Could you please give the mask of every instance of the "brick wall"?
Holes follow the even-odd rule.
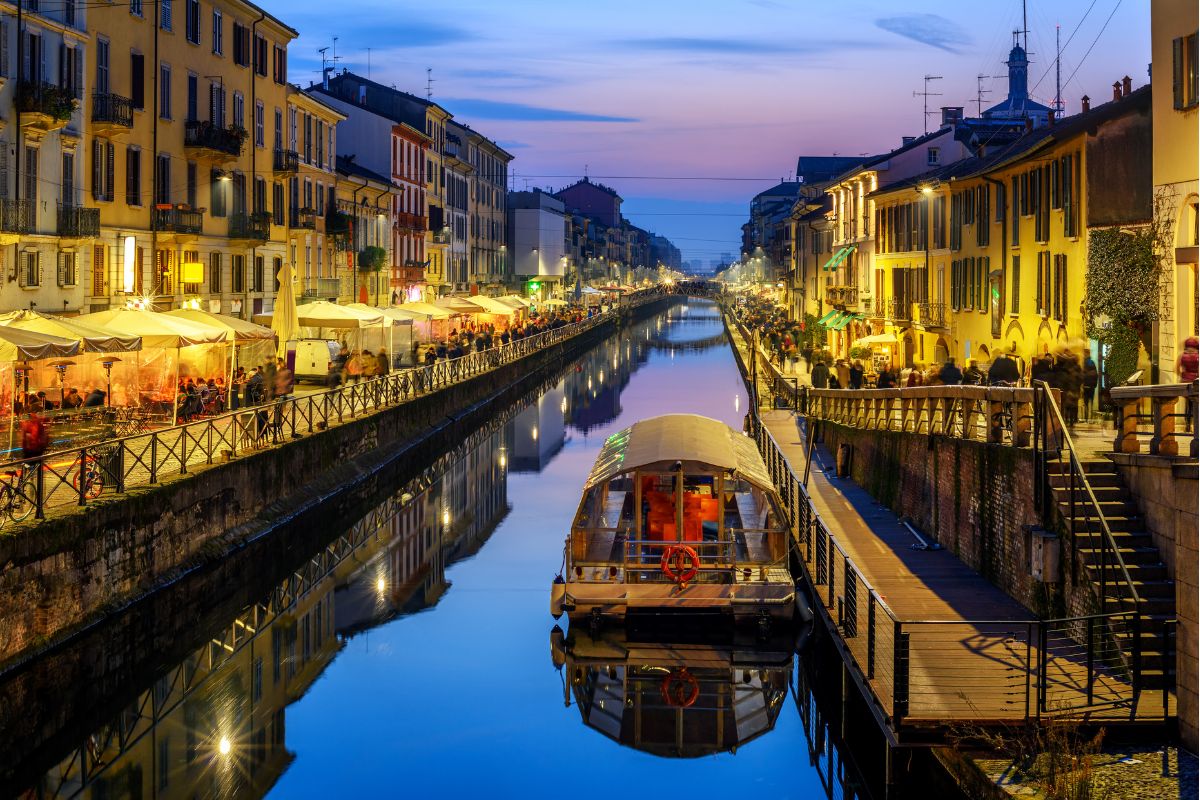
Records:
[[[1089,587],[1076,583],[1069,544],[1063,540],[1058,581],[1045,583],[1033,578],[1029,569],[1032,540],[1030,529],[1042,524],[1034,503],[1034,456],[1031,450],[937,436],[864,430],[825,424],[825,444],[834,453],[843,442],[853,447],[852,478],[892,511],[911,520],[914,526],[934,539],[983,576],[1039,616],[1049,618],[1093,614],[1096,606]]]

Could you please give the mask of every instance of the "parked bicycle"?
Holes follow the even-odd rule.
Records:
[[[36,493],[34,478],[36,467],[26,464],[21,464],[0,474],[0,527],[7,521],[20,522],[26,519],[34,509]]]
[[[104,486],[104,478],[97,458],[91,454],[87,454],[82,467],[73,469],[71,477],[71,483],[77,493],[80,492],[82,480],[84,496],[88,499],[94,499],[100,495]]]

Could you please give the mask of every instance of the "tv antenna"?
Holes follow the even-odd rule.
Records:
[[[1061,57],[1060,26],[1056,24],[1056,47],[1055,70],[1056,75],[1055,94],[1053,105],[1056,118],[1062,118],[1065,113],[1065,104],[1062,98],[1061,89]]]
[[[322,83],[326,82],[329,72],[336,71],[336,64],[340,61],[340,57],[336,53],[336,45],[339,38],[335,36],[332,40],[332,47],[328,46],[317,49],[321,56],[322,66],[321,71],[322,79]],[[332,48],[332,55],[329,54]]]
[[[370,79],[371,75],[371,54],[372,48],[368,47],[366,48],[367,58],[367,78]]]
[[[982,105],[985,95],[991,92],[991,89],[985,89],[983,85],[984,80],[1001,78],[1006,76],[990,76],[983,74],[977,74],[977,117],[982,117]]]
[[[941,80],[943,76],[938,76],[926,74],[924,77],[925,87],[924,91],[919,92],[914,90],[913,97],[921,96],[923,99],[923,116],[924,134],[928,134],[928,116],[931,112],[928,109],[928,98],[932,96],[935,97],[941,96],[941,93],[934,93],[929,91],[930,82],[936,80]]]
[[[427,79],[426,94],[427,100],[431,100],[433,95],[432,84],[436,81],[432,77],[432,67],[427,67],[426,71],[427,73]]]

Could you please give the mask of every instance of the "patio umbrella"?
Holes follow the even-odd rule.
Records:
[[[513,316],[518,310],[493,298],[480,295],[472,295],[463,299],[477,306],[485,313],[495,314],[507,316]]]
[[[175,309],[164,313],[171,316],[200,323],[225,330],[235,341],[246,341],[268,339],[273,339],[276,333],[271,329],[236,317],[208,312],[196,309]]]
[[[529,301],[519,296],[510,294],[497,298],[497,301],[506,304],[518,310],[522,310],[527,308],[531,305]]]
[[[448,296],[436,299],[435,305],[459,314],[470,314],[481,313],[483,310],[479,305],[472,302],[469,298]]]
[[[455,312],[449,310],[432,304],[421,302],[410,302],[390,308],[414,315],[415,319],[417,314],[421,317],[435,319],[448,319],[453,316],[455,316]]]
[[[317,301],[296,307],[297,322],[302,326],[322,328],[356,329],[368,326],[383,324],[384,318],[382,313],[376,309],[366,311],[347,305],[341,305],[327,301]]]
[[[140,336],[125,336],[81,323],[74,318],[60,317],[42,314],[32,310],[22,310],[0,315],[0,325],[31,332],[80,341],[81,351],[92,352],[127,352],[141,350],[142,344]]]
[[[290,265],[284,265],[276,276],[279,283],[279,290],[275,301],[271,324],[271,328],[277,337],[277,352],[282,357],[286,355],[287,342],[297,337],[299,326],[294,286],[295,282],[295,269]]]
[[[0,327],[0,362],[15,362],[74,356],[79,352],[80,341],[9,327]]]

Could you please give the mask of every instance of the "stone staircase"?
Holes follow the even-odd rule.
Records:
[[[1174,645],[1164,635],[1164,623],[1176,617],[1176,587],[1149,532],[1145,528],[1136,504],[1114,464],[1105,458],[1080,462],[1139,598],[1142,678],[1147,689],[1173,685],[1175,669]],[[1075,493],[1077,550],[1094,585],[1101,586],[1101,525],[1088,501],[1086,490],[1076,482]],[[1051,463],[1049,478],[1055,501],[1064,521],[1071,520],[1071,485],[1069,467],[1063,463]],[[1106,613],[1129,609],[1123,584],[1118,587],[1110,587],[1103,600]],[[1132,660],[1133,631],[1119,631],[1115,635],[1116,642]],[[1110,584],[1115,574],[1108,572]],[[1111,553],[1107,563],[1112,566]]]

